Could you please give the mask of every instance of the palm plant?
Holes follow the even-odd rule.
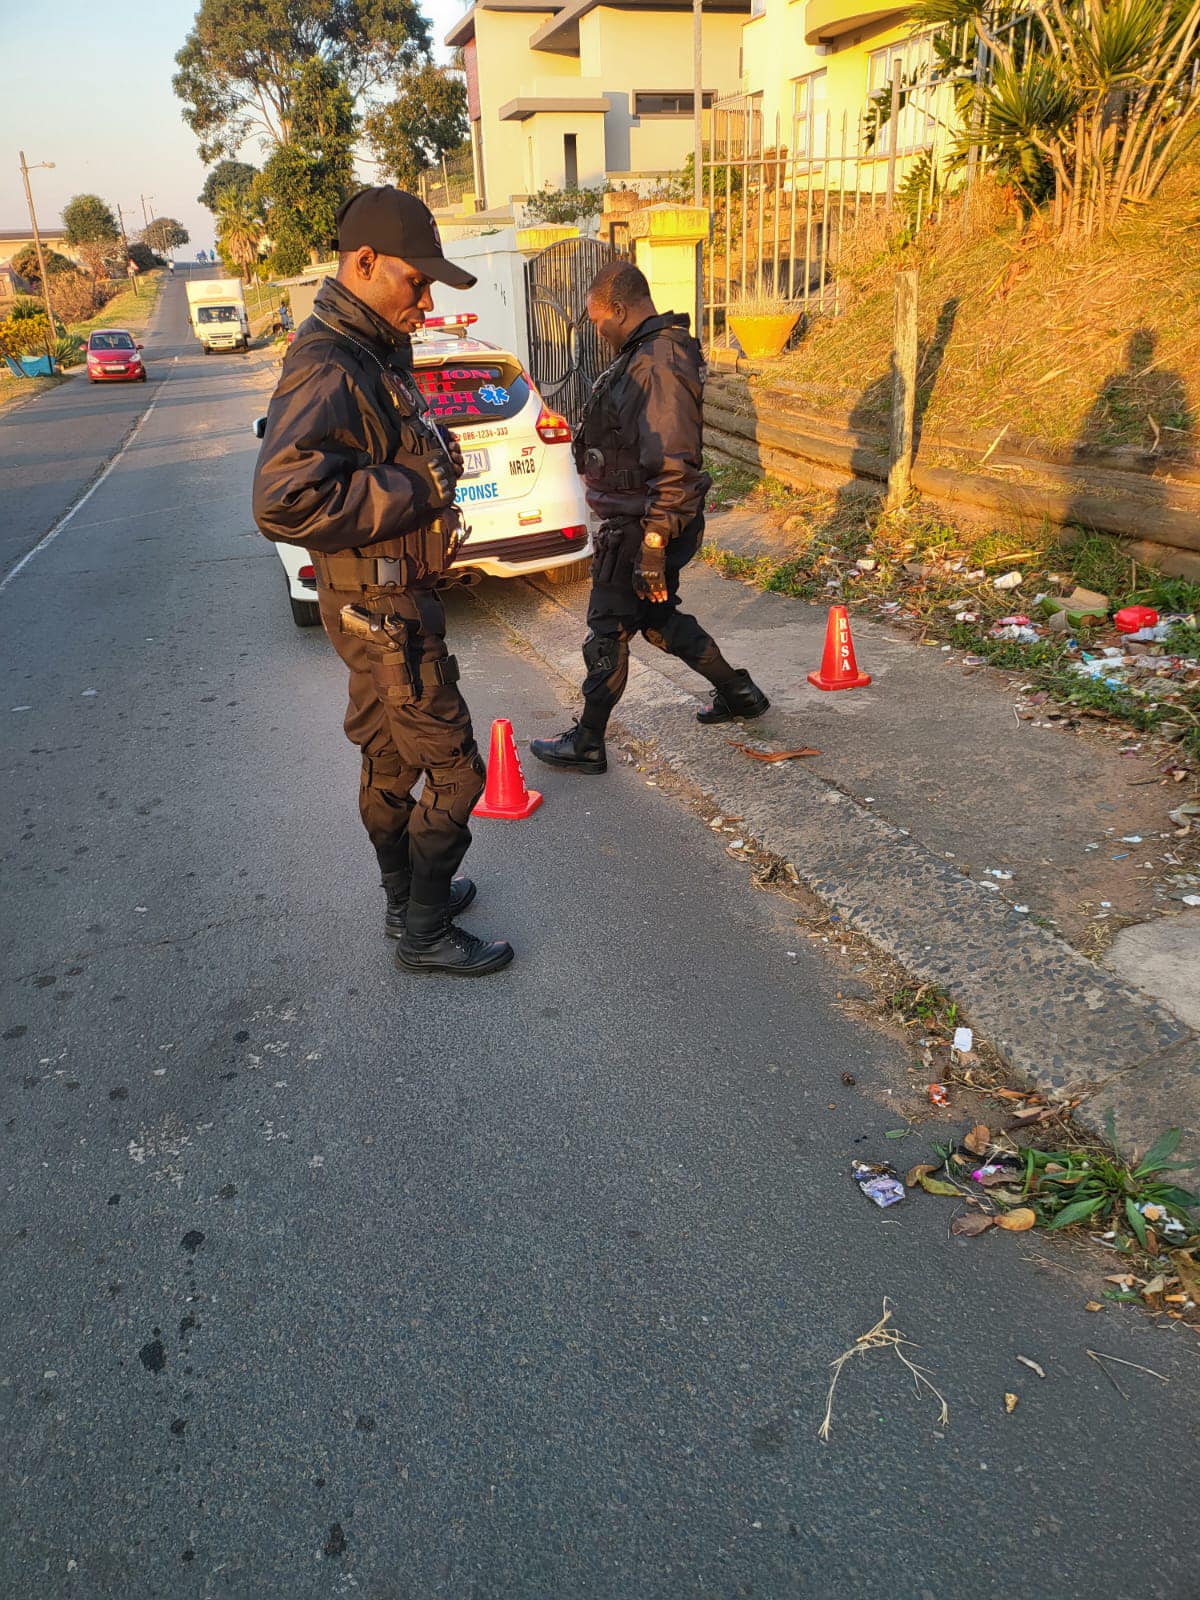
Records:
[[[1124,209],[1148,200],[1200,130],[1200,0],[1001,0],[924,0],[915,12],[916,25],[936,29],[935,57],[943,79],[952,80],[961,124],[954,143],[960,160],[974,152],[992,165],[1016,174],[1028,193],[1036,189],[1039,172],[1051,174],[1055,223],[1066,239],[1089,237],[1106,229]]]
[[[260,206],[254,198],[246,192],[230,189],[222,192],[217,198],[216,223],[217,238],[222,253],[237,265],[244,278],[248,281],[258,261],[260,248],[266,236],[266,225]]]

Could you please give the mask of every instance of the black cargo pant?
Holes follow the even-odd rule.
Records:
[[[387,611],[408,625],[403,667],[373,659],[377,653],[364,639],[342,633],[338,623],[342,605],[361,601],[361,595],[320,589],[321,619],[336,650],[349,669],[349,703],[344,722],[346,736],[361,749],[360,813],[389,887],[408,888],[414,901],[424,905],[446,905],[452,879],[470,845],[469,816],[484,786],[484,768],[473,734],[469,710],[456,684],[457,668],[446,647],[444,606],[435,591],[403,591],[389,597]],[[422,774],[425,780],[418,798],[411,793]]]
[[[580,720],[583,726],[602,734],[627,684],[629,640],[640,631],[651,645],[676,656],[719,689],[737,676],[712,638],[694,617],[679,611],[679,583],[681,571],[701,547],[705,522],[701,514],[668,544],[666,554],[667,601],[653,603],[640,598],[633,589],[633,571],[643,538],[641,523],[606,524],[597,535],[587,619],[590,631],[582,649],[587,673],[583,685],[584,707]]]

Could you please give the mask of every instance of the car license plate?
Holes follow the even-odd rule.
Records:
[[[469,450],[464,452],[464,460],[463,477],[478,477],[487,473],[490,465],[490,458],[488,450]]]

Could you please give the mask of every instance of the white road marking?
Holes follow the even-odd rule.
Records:
[[[0,582],[0,595],[4,592],[34,557],[54,541],[101,486],[132,445],[142,426],[155,409],[168,377],[161,381],[158,392],[144,412],[140,415],[120,449],[90,486],[39,541],[13,566]]]

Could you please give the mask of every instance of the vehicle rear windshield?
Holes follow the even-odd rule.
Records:
[[[230,323],[238,321],[238,312],[235,306],[200,306],[197,313],[197,320],[202,323]]]
[[[451,425],[511,419],[526,405],[530,392],[528,381],[513,363],[485,360],[479,361],[449,362],[436,367],[419,368],[413,373],[418,385],[427,400],[434,419]]]
[[[123,333],[93,333],[90,340],[90,348],[94,350],[119,351],[126,351],[134,349],[134,341],[130,335]]]

